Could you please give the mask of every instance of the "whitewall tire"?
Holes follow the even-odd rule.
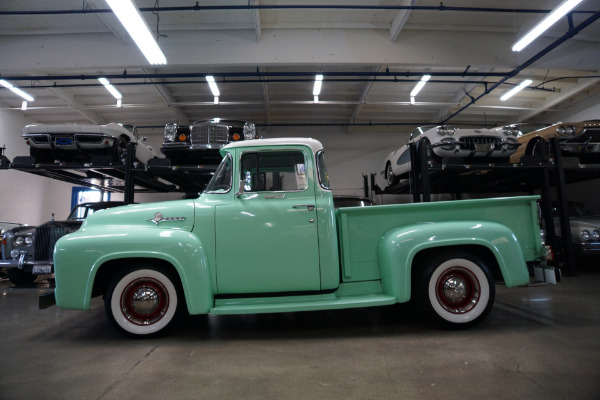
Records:
[[[154,335],[167,328],[176,315],[178,304],[178,292],[171,278],[160,270],[152,267],[135,267],[117,276],[110,285],[105,300],[105,308],[109,321],[120,331],[131,336],[143,336]]]
[[[435,324],[447,328],[466,328],[475,325],[483,320],[491,310],[495,296],[495,290],[493,277],[486,265],[479,259],[465,252],[452,252],[436,257],[428,263],[421,277],[418,296],[419,306],[427,318]]]

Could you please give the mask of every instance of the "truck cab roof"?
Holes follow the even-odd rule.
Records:
[[[250,141],[244,141],[232,143],[224,147],[224,149],[228,149],[240,147],[253,147],[286,145],[287,146],[302,145],[310,147],[315,153],[323,149],[323,146],[318,140],[310,138],[272,138],[270,139],[258,139]]]

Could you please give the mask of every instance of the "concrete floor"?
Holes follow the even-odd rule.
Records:
[[[579,276],[564,279],[561,285],[508,289],[497,285],[496,305],[484,323],[468,331],[442,331],[429,328],[406,306],[342,311],[240,316],[184,317],[167,337],[137,340],[122,337],[107,323],[101,299],[94,299],[91,312],[62,310],[55,307],[38,311],[36,298],[53,284],[43,280],[27,288],[15,288],[4,278],[0,284],[0,399],[84,399],[88,400],[167,399],[523,399],[531,400],[574,399],[600,400],[600,267],[579,268]]]

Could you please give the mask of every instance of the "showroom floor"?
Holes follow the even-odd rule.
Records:
[[[90,400],[127,399],[426,399],[600,399],[600,268],[579,268],[579,276],[567,278],[559,285],[507,289],[498,285],[495,308],[483,324],[468,331],[442,331],[428,328],[406,306],[326,312],[237,316],[184,317],[169,335],[159,338],[138,340],[125,338],[113,330],[105,318],[101,299],[94,299],[91,312],[62,310],[55,307],[38,311],[37,296],[52,287],[52,281],[41,281],[27,288],[16,288],[4,278],[0,283],[0,399],[86,399]]]

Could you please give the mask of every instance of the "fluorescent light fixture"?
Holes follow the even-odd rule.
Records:
[[[533,83],[533,81],[529,79],[522,81],[519,85],[515,87],[505,94],[499,100],[504,101],[515,95],[515,94],[519,92],[532,83]]]
[[[30,95],[18,88],[17,88],[7,81],[2,79],[1,81],[0,79],[0,85],[1,85],[10,90],[24,99],[31,102],[35,99]]]
[[[219,104],[219,96],[214,96],[214,100],[213,103],[215,104]]]
[[[114,98],[118,100],[122,99],[122,95],[106,78],[102,77],[98,78],[99,82],[111,93]]]
[[[429,75],[423,75],[420,82],[417,84],[411,92],[410,95],[412,97],[416,97],[416,96],[422,89],[425,86],[426,82],[432,77]]]
[[[314,95],[314,101],[315,105],[317,103],[319,103],[319,97],[318,95]]]
[[[317,97],[320,93],[322,87],[323,75],[321,74],[317,74],[315,80],[313,91],[313,95]]]
[[[120,98],[118,99],[117,100],[117,106],[118,108],[122,107],[122,99]]]
[[[23,111],[27,110],[28,104],[27,100],[23,100],[22,102],[21,109]]]
[[[412,105],[416,104],[415,98],[414,96],[410,96],[410,102]]]
[[[213,76],[212,75],[208,75],[206,76],[206,80],[208,83],[210,88],[213,95],[213,96],[218,97],[220,96],[220,92],[216,83]]]
[[[150,64],[154,65],[167,63],[166,58],[151,33],[149,27],[132,0],[105,0],[108,4],[146,58]]]
[[[584,0],[565,0],[541,21],[531,29],[518,41],[513,46],[511,50],[517,52],[523,49],[548,29],[561,18],[568,13],[580,3]]]

